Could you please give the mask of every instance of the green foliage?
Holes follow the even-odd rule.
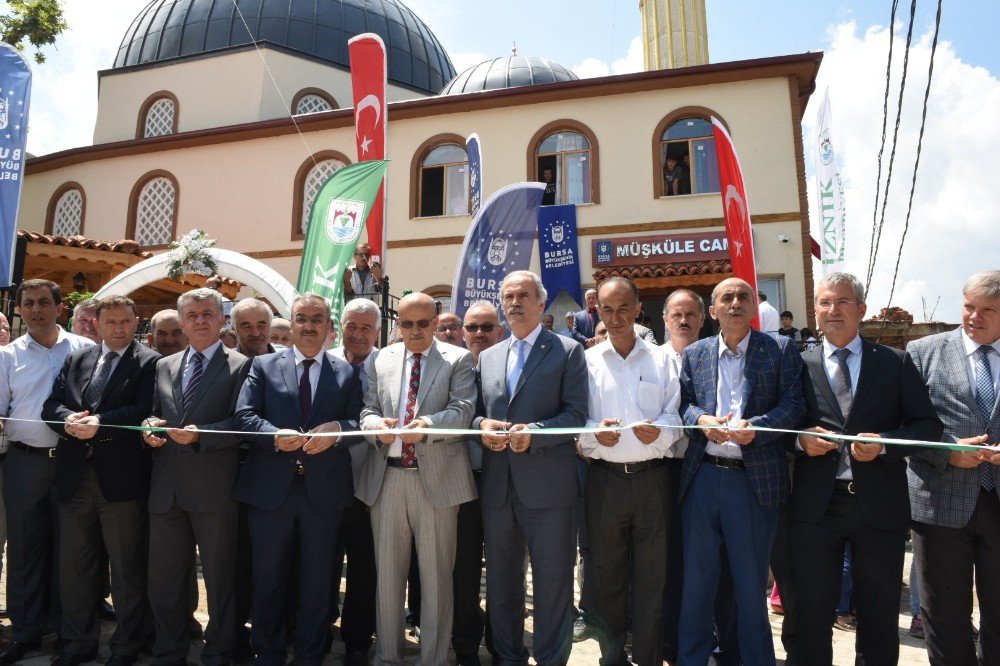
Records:
[[[57,36],[69,27],[63,16],[63,9],[58,0],[6,0],[10,12],[0,16],[0,37],[5,42],[12,45],[19,50],[25,51],[25,41],[29,42],[36,50],[34,56],[36,63],[45,63],[45,56],[37,49],[54,43]]]
[[[82,292],[76,291],[65,294],[63,299],[66,305],[73,308],[79,303],[94,297],[94,292],[86,291]]]

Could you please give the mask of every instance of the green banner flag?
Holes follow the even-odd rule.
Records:
[[[329,298],[338,330],[343,303],[344,288],[343,275],[351,261],[374,200],[383,181],[388,165],[386,160],[373,160],[353,164],[339,170],[321,187],[313,205],[299,273],[297,288],[300,293],[312,292]]]

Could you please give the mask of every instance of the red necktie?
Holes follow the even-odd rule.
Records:
[[[407,425],[413,421],[417,407],[417,397],[420,381],[420,367],[421,353],[413,353],[413,364],[410,376],[403,426]],[[404,467],[413,467],[415,464],[415,444],[403,442],[402,446],[401,461]]]

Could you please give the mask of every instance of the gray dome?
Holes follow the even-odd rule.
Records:
[[[514,54],[485,61],[466,70],[451,80],[441,91],[440,95],[450,95],[549,83],[577,80],[577,76],[571,71],[557,63],[541,58]]]
[[[354,36],[366,32],[378,34],[385,43],[388,61],[388,80],[435,95],[456,72],[445,50],[427,26],[399,0],[238,0],[239,14],[232,0],[152,0],[137,16],[125,34],[114,62],[114,69],[203,54],[251,44],[253,40],[275,45],[343,67],[349,67],[347,41]]]

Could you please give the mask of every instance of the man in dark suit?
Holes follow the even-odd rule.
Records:
[[[720,336],[700,340],[684,349],[681,379],[681,415],[685,423],[707,427],[691,431],[681,482],[682,522],[685,566],[679,634],[680,663],[707,665],[712,648],[714,605],[723,553],[727,553],[736,596],[740,653],[745,663],[773,663],[774,657],[769,621],[761,596],[767,582],[769,554],[778,519],[778,509],[787,499],[789,482],[783,434],[751,430],[749,426],[789,429],[798,426],[805,412],[801,391],[801,358],[791,339],[776,340],[749,327],[756,310],[753,288],[740,278],[729,278],[714,287],[710,315],[720,323]]]
[[[923,449],[910,457],[908,475],[913,527],[913,540],[929,662],[934,666],[971,666],[978,663],[970,622],[973,598],[973,575],[979,602],[980,620],[979,649],[982,664],[1000,664],[1000,578],[996,573],[997,554],[1000,550],[1000,470],[1000,454],[985,449],[946,451]],[[986,270],[969,277],[963,288],[962,327],[953,331],[911,342],[907,350],[929,389],[931,401],[944,425],[943,441],[976,446],[1000,444],[1000,413],[997,398],[1000,393],[1000,270]]]
[[[167,431],[148,432],[143,439],[154,450],[149,502],[150,521],[149,598],[156,623],[154,664],[184,664],[189,650],[188,629],[189,576],[195,545],[199,551],[208,600],[209,622],[205,630],[205,646],[201,656],[204,666],[227,664],[236,645],[235,578],[237,503],[231,496],[238,470],[239,436],[205,431],[232,431],[235,405],[250,362],[241,354],[222,345],[218,336],[224,321],[222,297],[214,290],[201,288],[184,293],[178,300],[178,310],[189,345],[185,350],[158,361],[152,415],[145,424]]]
[[[790,509],[793,585],[797,595],[796,651],[800,663],[820,666],[832,664],[832,615],[838,601],[845,543],[851,545],[854,592],[858,613],[857,652],[866,664],[894,664],[899,660],[898,609],[902,583],[905,539],[910,513],[906,482],[906,458],[913,448],[860,442],[844,443],[821,437],[825,433],[857,434],[868,438],[938,440],[942,430],[924,384],[907,354],[860,338],[858,328],[866,311],[864,286],[853,274],[833,273],[820,280],[815,295],[817,319],[825,338],[822,345],[804,353],[803,392],[807,409],[805,428],[817,434],[799,437],[795,448],[801,453],[795,464],[792,501]]]
[[[588,348],[592,346],[596,343],[595,338],[596,327],[600,323],[600,319],[597,308],[597,289],[589,289],[584,293],[586,308],[574,314],[574,327],[572,333],[573,339]]]
[[[298,558],[298,583],[294,648],[296,664],[321,664],[329,626],[332,577],[330,568],[344,507],[350,506],[353,496],[350,456],[335,433],[355,429],[362,404],[361,383],[355,368],[325,351],[325,342],[333,325],[325,298],[305,292],[292,303],[292,348],[255,358],[237,404],[235,425],[248,433],[265,433],[251,437],[252,447],[237,484],[234,498],[250,506],[248,515],[253,551],[252,643],[258,665],[282,666],[286,661],[285,619],[288,612],[288,573],[294,559]]]
[[[61,603],[63,608],[62,649],[57,664],[71,666],[96,658],[101,627],[94,599],[99,597],[101,550],[105,543],[112,567],[112,595],[119,614],[116,630],[109,642],[112,666],[131,666],[136,660],[143,641],[143,625],[147,613],[146,590],[146,532],[148,528],[147,502],[151,460],[137,432],[101,426],[137,426],[151,412],[157,353],[133,341],[138,322],[133,301],[125,296],[112,296],[97,302],[97,325],[104,343],[74,352],[67,359],[41,414],[44,420],[64,422],[49,424],[60,436],[56,451],[56,484],[59,506]]]
[[[574,516],[578,487],[575,444],[572,435],[531,435],[536,428],[581,428],[587,420],[588,378],[583,348],[574,342],[545,330],[540,322],[547,295],[539,276],[525,270],[509,273],[501,284],[501,302],[513,337],[481,352],[479,359],[482,408],[472,427],[483,430],[484,459],[481,485],[487,565],[487,585],[496,662],[500,664],[527,664],[528,654],[523,642],[525,589],[525,547],[531,559],[534,584],[534,624],[533,647],[535,663],[546,666],[567,663],[571,647],[573,572],[576,551]],[[500,429],[507,434],[489,434]]]

